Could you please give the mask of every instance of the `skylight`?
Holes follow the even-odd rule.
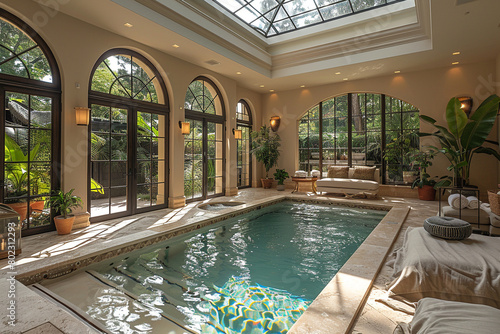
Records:
[[[379,7],[392,3],[399,2],[405,0],[210,0],[219,4],[254,29],[266,37],[270,37],[276,35],[336,19],[342,17]]]

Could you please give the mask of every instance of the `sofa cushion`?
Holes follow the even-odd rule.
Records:
[[[371,180],[373,181],[375,180],[374,173],[375,175],[376,166],[371,167],[361,166],[357,166],[354,168],[353,179],[367,180]]]
[[[355,179],[333,178],[326,178],[316,181],[317,187],[328,188],[344,188],[360,190],[360,191],[367,190],[376,190],[379,188],[379,184],[375,181]]]
[[[327,177],[330,178],[348,178],[349,171],[349,167],[347,166],[332,166],[328,167]]]

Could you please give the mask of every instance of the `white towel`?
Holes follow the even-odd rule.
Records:
[[[467,207],[470,209],[478,209],[478,208],[480,205],[480,203],[477,197],[473,196],[468,196],[467,199],[468,203]]]
[[[455,194],[451,194],[448,198],[448,202],[451,207],[455,209],[462,209],[467,208],[468,204],[468,201],[466,197],[460,194],[456,193]]]

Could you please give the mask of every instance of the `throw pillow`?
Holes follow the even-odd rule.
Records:
[[[375,175],[376,166],[370,167],[360,166],[356,166],[354,170],[353,177],[353,179],[370,180],[375,180],[374,173]]]
[[[331,166],[328,168],[327,177],[330,178],[348,178],[349,171],[349,167],[347,166]]]
[[[451,217],[446,217],[434,216],[426,219],[425,220],[423,225],[425,230],[432,235],[438,237],[445,239],[458,240],[462,240],[467,238],[471,235],[472,231],[471,224],[463,220]]]

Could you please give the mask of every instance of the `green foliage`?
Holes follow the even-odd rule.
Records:
[[[280,155],[279,149],[281,145],[280,142],[280,138],[278,134],[271,134],[271,128],[266,126],[262,126],[259,131],[251,131],[252,143],[252,149],[251,153],[255,156],[256,160],[264,164],[266,171],[266,179],[269,175],[269,170],[273,167],[277,165],[278,159]]]
[[[435,150],[431,149],[426,151],[420,151],[416,153],[412,156],[413,162],[412,160],[412,165],[417,168],[418,168],[419,172],[418,176],[415,180],[412,185],[412,189],[416,187],[421,188],[425,185],[435,186],[437,182],[436,180],[430,177],[426,170],[428,167],[432,166],[432,160],[437,153]]]
[[[286,178],[289,178],[289,176],[288,172],[285,171],[285,169],[276,169],[275,173],[273,174],[274,178],[278,181],[278,185],[283,185]]]
[[[493,127],[499,107],[500,99],[497,95],[492,95],[484,101],[481,104],[468,120],[464,111],[460,109],[460,103],[457,98],[452,98],[449,102],[446,109],[446,117],[448,128],[436,124],[436,120],[430,117],[424,115],[420,116],[422,120],[434,126],[438,130],[433,133],[420,133],[420,136],[433,136],[437,138],[441,144],[441,148],[431,147],[435,150],[445,155],[450,162],[449,171],[453,171],[456,186],[469,185],[470,165],[475,154],[485,154],[492,155],[498,160],[500,160],[500,155],[498,151],[492,148],[482,146]],[[447,186],[452,183],[452,179],[447,178],[437,183],[436,187]]]
[[[408,135],[402,134],[397,137],[392,139],[389,143],[387,143],[383,154],[383,158],[390,164],[396,165],[400,165],[407,170],[411,170],[411,165],[410,165],[412,158],[418,150],[417,145],[412,139],[412,134]]]
[[[65,193],[62,190],[54,191],[49,200],[51,207],[55,210],[58,215],[62,215],[65,219],[71,214],[73,209],[78,207],[82,207],[81,205],[82,201],[80,197],[72,194],[75,189],[71,189],[69,192]]]

